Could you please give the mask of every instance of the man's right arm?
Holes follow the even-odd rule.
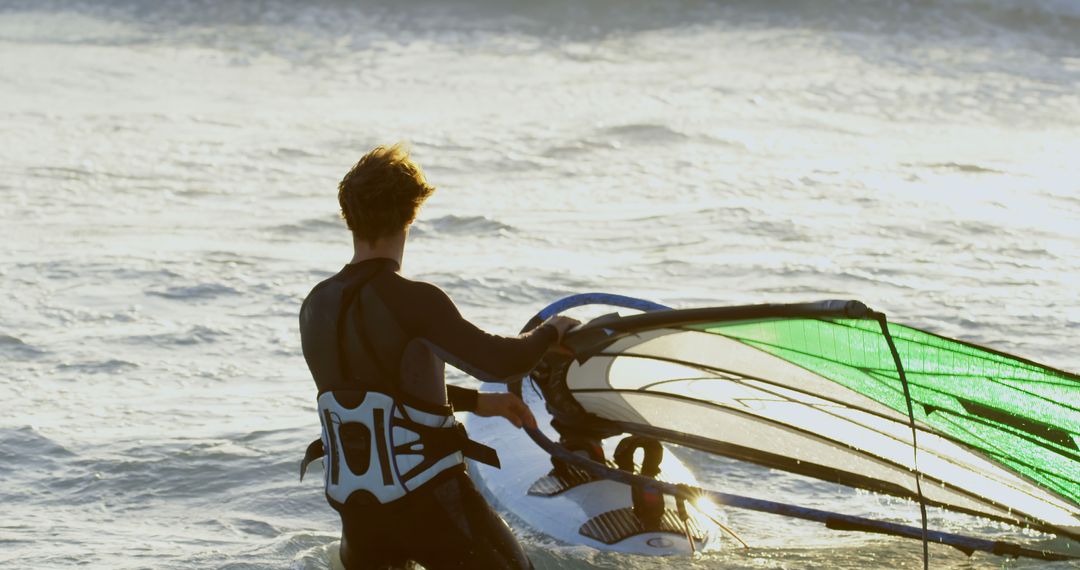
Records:
[[[421,310],[408,311],[415,316],[411,324],[415,334],[430,346],[433,352],[446,362],[483,381],[506,382],[519,378],[529,372],[540,360],[546,351],[560,339],[560,331],[555,324],[547,323],[516,337],[507,337],[486,333],[465,319],[444,291],[433,285],[425,283],[414,283],[418,290]]]

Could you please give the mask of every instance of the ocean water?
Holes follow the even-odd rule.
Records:
[[[468,318],[494,332],[513,333],[539,308],[568,293],[597,290],[652,298],[674,306],[855,298],[908,323],[1069,369],[1080,368],[1080,3],[1069,0],[889,0],[754,1],[658,0],[88,1],[0,1],[0,566],[14,568],[332,568],[339,526],[314,477],[298,484],[296,467],[305,445],[318,434],[313,386],[300,352],[295,315],[309,288],[349,260],[349,237],[336,212],[335,183],[373,145],[406,139],[438,190],[421,213],[406,253],[404,273],[446,288]],[[834,531],[782,518],[731,511],[727,520],[752,545],[675,561],[602,554],[518,530],[537,568],[918,568],[922,552],[918,542]],[[710,487],[911,523],[918,521],[914,505],[686,452],[682,454]],[[1068,568],[1076,565],[1018,561],[931,547],[933,568]],[[932,525],[1006,539],[1040,541],[1045,537],[933,512]]]

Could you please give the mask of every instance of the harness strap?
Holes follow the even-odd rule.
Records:
[[[313,441],[308,445],[303,459],[300,465],[300,481],[302,482],[307,469],[311,463],[325,455],[324,445],[321,438]]]
[[[446,456],[459,451],[466,457],[497,468],[501,466],[496,450],[469,438],[463,425],[457,424],[449,428],[432,427],[401,418],[395,418],[392,425],[403,427],[417,433],[420,437],[419,442],[422,442],[422,448],[418,448],[417,441],[394,447],[395,453],[420,453],[425,457],[421,463],[402,475],[403,480],[410,479]]]
[[[462,446],[462,452],[464,456],[493,467],[497,468],[501,468],[501,463],[498,456],[497,451],[493,448],[475,441],[466,437]]]

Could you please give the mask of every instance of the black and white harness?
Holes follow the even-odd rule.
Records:
[[[331,503],[340,508],[352,499],[360,504],[387,503],[399,499],[445,471],[462,464],[465,456],[499,468],[499,461],[495,450],[469,439],[463,426],[457,422],[449,405],[439,413],[425,411],[403,403],[387,394],[374,391],[338,391],[324,393],[317,398],[322,428],[322,438],[310,443],[301,466],[301,480],[309,464],[325,454],[327,458],[324,476],[326,494]]]

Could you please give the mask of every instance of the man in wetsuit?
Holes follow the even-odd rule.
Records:
[[[445,361],[485,381],[509,381],[528,373],[577,321],[558,316],[517,337],[500,337],[483,332],[462,317],[446,293],[434,285],[405,278],[399,273],[405,241],[418,208],[434,190],[402,146],[378,147],[363,157],[340,182],[338,196],[342,214],[353,235],[354,257],[340,272],[315,286],[300,308],[300,328],[304,355],[317,385],[327,458],[327,499],[342,517],[341,560],[347,569],[408,567],[416,561],[430,570],[445,568],[530,568],[530,562],[506,525],[479,494],[466,473],[462,457],[475,457],[492,463],[493,450],[468,439],[453,419],[452,410],[506,418],[517,427],[537,425],[527,406],[510,393],[483,393],[444,384]]]

